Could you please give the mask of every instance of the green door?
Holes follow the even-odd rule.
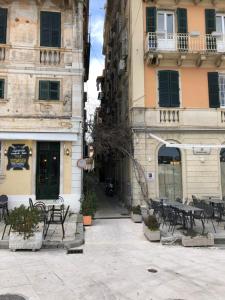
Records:
[[[59,194],[60,172],[60,142],[37,142],[37,161],[36,184],[36,199],[57,199]]]

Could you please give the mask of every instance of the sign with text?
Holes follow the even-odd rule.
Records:
[[[29,170],[30,168],[28,163],[29,157],[29,147],[24,145],[25,144],[11,144],[13,145],[9,147],[7,153],[8,161],[7,170],[13,169],[14,170],[22,170],[24,169]]]
[[[211,149],[209,148],[200,147],[198,148],[193,148],[193,154],[196,155],[210,155],[211,151]]]

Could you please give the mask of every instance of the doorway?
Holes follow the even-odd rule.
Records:
[[[57,199],[59,194],[60,178],[60,142],[37,142],[37,151],[36,186],[36,200],[51,199]]]
[[[182,176],[181,157],[180,150],[176,148],[168,148],[164,146],[162,146],[159,150],[158,157],[159,179],[159,197],[162,198],[167,198],[171,200],[175,200],[178,197],[182,199]]]

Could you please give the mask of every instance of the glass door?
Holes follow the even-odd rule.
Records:
[[[218,14],[216,17],[216,31],[219,35],[217,37],[217,48],[218,52],[225,52],[225,15],[223,14]]]
[[[60,142],[41,142],[37,144],[37,162],[36,185],[36,199],[57,199],[59,194],[60,170]]]
[[[166,50],[170,51],[176,49],[175,44],[176,46],[175,39],[175,34],[174,27],[175,29],[174,22],[174,13],[172,12],[162,11],[158,11],[157,16],[157,36],[158,48],[162,50]]]

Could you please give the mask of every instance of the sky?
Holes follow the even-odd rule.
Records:
[[[104,17],[105,11],[104,7],[105,3],[105,0],[90,0],[89,23],[89,29],[91,36],[91,53],[90,62],[89,79],[86,85],[86,90],[88,94],[88,100],[86,104],[86,110],[87,108],[89,118],[93,117],[95,110],[96,106],[99,106],[100,102],[97,100],[98,94],[96,87],[96,77],[102,75],[102,71],[104,67],[104,57],[102,54],[103,37]]]

